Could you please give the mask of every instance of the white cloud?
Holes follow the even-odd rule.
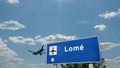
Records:
[[[110,42],[104,42],[100,43],[101,50],[104,51],[112,49],[113,47],[120,46],[120,44],[118,44]]]
[[[100,25],[95,25],[94,28],[100,30],[101,31],[105,30],[106,26],[107,25],[102,24]]]
[[[40,44],[45,44],[43,45],[50,43],[59,42],[63,41],[76,39],[76,36],[66,36],[59,34],[55,34],[57,35],[50,35],[46,37],[42,38],[42,37],[37,38],[36,41],[42,43]]]
[[[40,35],[35,36],[35,38],[34,39],[30,37],[26,38],[22,36],[17,36],[9,37],[9,40],[13,42],[14,43],[18,43],[30,45],[36,45],[37,43],[37,42],[43,45],[45,45],[51,43],[59,42],[73,40],[78,38],[75,36],[66,36],[61,34],[57,34],[55,35],[51,35],[44,37],[43,37]],[[120,46],[120,44],[118,44],[110,42],[102,42],[101,41],[100,46],[101,51],[106,51],[118,46]]]
[[[9,37],[9,40],[13,42],[14,43],[18,43],[30,45],[36,45],[37,42],[42,44],[43,45],[44,44],[45,45],[49,43],[59,42],[64,41],[76,39],[76,36],[66,36],[59,34],[55,34],[57,35],[50,35],[46,37],[42,37],[41,35],[37,35],[34,39],[30,37],[28,38],[26,38],[22,36],[17,36]]]
[[[13,37],[9,37],[9,40],[15,43],[19,43],[31,45],[36,45],[35,40],[29,37],[30,38],[25,38],[22,36],[15,36]]]
[[[106,12],[99,15],[101,18],[108,19],[112,18],[116,16],[120,15],[120,9],[116,10],[118,11],[112,11],[110,12],[106,11]]]
[[[120,56],[118,56],[112,59],[106,59],[104,60],[108,63],[119,63],[120,61]]]
[[[19,58],[16,53],[7,46],[7,44],[5,44],[5,43],[0,37],[0,68],[17,68],[17,66],[23,62],[23,59]]]
[[[120,56],[118,56],[112,59],[105,59],[105,64],[107,67],[108,68],[120,68]]]
[[[19,2],[19,0],[6,0],[8,3],[13,4],[18,4]]]
[[[37,35],[35,38],[36,40],[41,38],[41,35]]]
[[[29,68],[41,68],[39,67],[44,68],[49,68],[47,67],[52,68],[53,68],[53,65],[48,65],[44,63],[39,63],[41,64],[32,64],[28,65],[31,67]]]
[[[12,20],[8,21],[5,21],[1,23],[0,24],[0,29],[5,29],[14,30],[18,30],[22,28],[25,28],[25,26],[21,24],[17,21],[13,21]]]

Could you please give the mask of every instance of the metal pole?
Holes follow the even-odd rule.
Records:
[[[91,62],[89,65],[89,68],[94,68],[94,66]]]
[[[54,68],[57,68],[57,64],[54,64]]]

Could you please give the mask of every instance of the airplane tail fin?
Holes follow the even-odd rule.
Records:
[[[44,45],[42,45],[42,50],[44,47]]]

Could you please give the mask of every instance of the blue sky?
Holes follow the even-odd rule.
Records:
[[[42,44],[44,44],[62,41],[82,38],[94,36],[98,36],[99,38],[99,42],[100,44],[102,57],[106,59],[106,64],[108,68],[118,68],[120,67],[119,62],[120,64],[120,52],[119,54],[120,48],[120,30],[119,32],[120,26],[119,28],[120,22],[120,1],[118,0],[67,0],[34,0],[36,1],[30,0],[0,0],[0,68],[49,68],[53,68],[53,65],[47,65],[46,62],[46,54],[45,54],[41,56],[34,56],[26,50],[28,50],[28,49],[36,51],[40,48]]]

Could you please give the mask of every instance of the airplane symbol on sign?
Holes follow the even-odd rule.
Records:
[[[51,46],[50,48],[49,55],[57,55],[57,46]]]
[[[50,52],[52,52],[53,55],[56,51],[53,46],[52,49]]]

